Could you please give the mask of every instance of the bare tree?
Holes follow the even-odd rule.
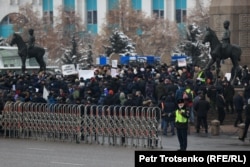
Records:
[[[130,1],[124,1],[119,2],[113,10],[108,11],[106,18],[107,23],[103,25],[102,31],[95,42],[96,53],[104,53],[103,45],[108,45],[109,40],[108,40],[112,33],[114,29],[118,29],[128,36],[132,41],[136,43],[135,49],[138,55],[150,55],[161,56],[163,62],[169,62],[172,50],[177,43],[179,36],[177,29],[176,23],[165,19],[156,18],[155,16],[147,17],[145,13],[141,11],[137,11],[132,8]]]
[[[136,36],[136,40],[137,52],[142,54],[143,55],[154,55],[161,56],[162,63],[163,62],[169,62],[171,58],[171,53],[173,49],[176,45],[179,39],[179,33],[175,22],[172,22],[166,19],[161,19],[153,17],[152,17],[145,19],[141,27],[142,27],[142,34],[138,36]]]
[[[61,57],[66,49],[71,48],[72,45],[71,40],[74,33],[86,30],[85,29],[82,23],[80,16],[73,11],[66,11],[63,6],[58,7],[58,17],[51,18],[51,16],[44,14],[39,17],[39,12],[35,11],[32,4],[28,3],[19,7],[19,13],[16,17],[14,23],[14,30],[17,31],[22,30],[22,35],[25,41],[28,37],[28,29],[32,27],[35,31],[36,40],[36,44],[40,45],[48,50],[50,59],[55,60]],[[81,40],[80,37],[76,37],[78,43]],[[20,20],[26,20],[21,22]],[[83,45],[78,45],[81,46]]]
[[[198,65],[202,66],[200,67],[205,67],[206,63],[209,61],[209,51],[207,47],[200,42],[203,37],[202,30],[204,30],[207,25],[208,27],[209,21],[209,4],[208,6],[210,0],[205,2],[204,0],[196,0],[195,3],[195,7],[189,11],[190,14],[188,15],[187,20],[186,38],[182,40],[179,46],[179,49],[187,55],[192,58],[192,63]]]
[[[51,58],[55,59],[60,58],[66,50],[71,48],[72,46],[72,38],[75,34],[77,32],[84,31],[85,29],[80,17],[75,11],[65,11],[63,6],[59,6],[57,10],[59,11],[58,17],[54,17],[54,27],[52,31],[48,31],[48,39],[46,39],[46,43],[49,50],[53,57]],[[74,39],[78,40],[76,41],[78,44],[79,40],[80,40],[78,36]]]
[[[15,31],[17,32],[22,31],[22,37],[24,38],[24,42],[28,40],[28,29],[32,28],[33,29],[34,29],[36,34],[42,34],[43,30],[43,23],[40,17],[39,16],[39,11],[35,11],[35,10],[32,5],[28,3],[24,5],[19,7],[19,13],[15,14],[14,14],[11,16],[16,18],[13,18],[14,30]],[[38,38],[41,36],[38,36],[36,42],[38,44],[40,44],[41,40]]]
[[[146,16],[146,14],[141,11],[134,10],[131,6],[130,1],[119,1],[119,4],[116,4],[116,8],[107,12],[106,23],[102,28],[102,32],[94,38],[91,36],[90,44],[82,41],[84,41],[81,36],[76,36],[78,49],[83,53],[88,46],[92,46],[92,51],[93,55],[99,55],[104,53],[103,45],[108,45],[110,37],[114,29],[118,29],[129,37],[132,41],[136,43],[136,47],[135,49],[138,55],[152,55],[161,56],[163,62],[169,62],[171,53],[179,38],[179,32],[178,34],[176,23],[171,21],[159,18]],[[16,30],[23,29],[23,35],[26,36],[28,28],[32,28],[35,30],[36,40],[37,44],[47,48],[49,52],[49,59],[55,60],[61,57],[66,49],[70,50],[72,46],[71,39],[72,41],[72,36],[78,32],[84,32],[85,30],[84,26],[81,22],[80,16],[73,11],[65,11],[63,7],[58,7],[59,13],[57,18],[52,18],[48,15],[43,14],[42,18],[39,18],[38,11],[34,11],[31,4],[27,4],[24,6],[20,6],[20,16],[24,16],[27,18],[27,22],[25,21],[20,24],[20,21],[15,23]]]
[[[209,24],[209,5],[207,4],[210,4],[211,0],[207,0],[206,2],[203,0],[195,0],[195,7],[191,9],[190,10],[187,20],[187,24],[191,24],[195,23],[196,24],[202,29],[206,26],[210,25]]]

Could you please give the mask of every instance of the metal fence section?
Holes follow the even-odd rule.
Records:
[[[2,126],[4,130],[4,137],[25,138],[29,138],[49,140],[70,141],[74,141],[82,143],[92,143],[129,146],[140,147],[151,147],[153,148],[158,147],[162,148],[161,138],[158,134],[158,127],[160,119],[160,108],[156,107],[113,106],[84,105],[68,104],[47,104],[33,103],[11,102],[7,102],[5,105],[2,117]]]

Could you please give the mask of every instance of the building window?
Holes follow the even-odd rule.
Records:
[[[86,8],[87,14],[87,31],[91,32],[92,33],[97,33],[97,22],[98,18],[97,17],[97,0],[86,0],[86,6],[87,10]]]
[[[8,14],[7,16],[6,16],[2,19],[1,24],[12,24],[11,16],[10,18]]]
[[[177,23],[181,23],[186,22],[186,10],[176,9],[176,19]]]
[[[43,15],[44,24],[53,24],[53,11],[45,11],[44,10]]]
[[[154,0],[152,1],[153,7],[153,15],[157,18],[164,18],[164,0]]]
[[[87,24],[97,24],[97,0],[86,0],[87,14]]]
[[[164,11],[162,10],[153,10],[153,15],[157,18],[164,18]]]
[[[12,13],[6,16],[2,19],[1,24],[11,24],[18,23],[16,24],[20,23],[18,24],[26,23],[27,21],[27,19],[22,15],[18,13]]]
[[[87,16],[87,23],[90,24],[97,24],[97,11],[88,11]]]
[[[44,23],[47,24],[53,24],[53,0],[43,0],[43,13]]]
[[[186,0],[175,0],[176,10],[175,9],[176,21],[177,23],[181,23],[186,22],[186,15],[187,17],[186,8]]]

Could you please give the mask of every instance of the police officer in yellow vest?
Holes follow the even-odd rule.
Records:
[[[186,151],[187,145],[188,126],[189,111],[187,110],[185,106],[184,101],[183,99],[178,99],[180,100],[177,100],[178,105],[178,109],[171,115],[175,116],[175,124],[177,131],[177,135],[180,146],[180,149],[177,151]]]

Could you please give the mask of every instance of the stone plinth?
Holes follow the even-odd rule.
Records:
[[[211,135],[216,136],[218,136],[220,133],[220,122],[217,120],[212,120],[211,123]]]
[[[220,40],[224,31],[223,24],[224,20],[229,20],[230,22],[231,38],[231,43],[234,44],[239,45],[243,51],[241,56],[241,60],[240,64],[242,65],[246,65],[250,67],[250,16],[250,1],[248,0],[213,0],[211,1],[210,12],[210,17],[209,24],[212,29],[215,30],[217,35]],[[222,69],[224,73],[229,72],[231,71],[231,67],[232,67],[231,61],[227,60],[226,59],[224,64],[223,64],[221,69]]]
[[[245,129],[245,125],[246,124],[242,123],[238,125],[238,131],[239,129],[238,133],[238,137],[241,138],[243,137],[244,129]]]

